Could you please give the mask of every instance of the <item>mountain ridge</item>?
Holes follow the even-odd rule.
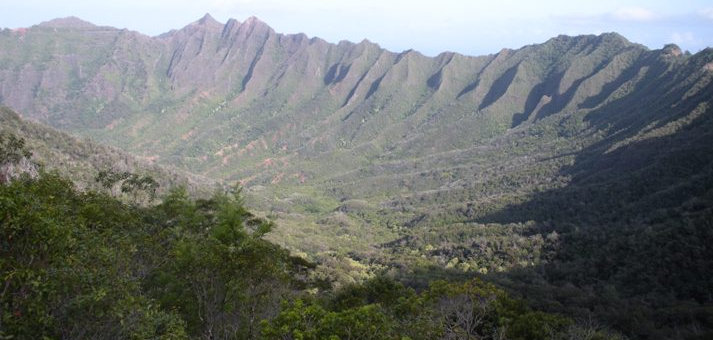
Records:
[[[706,49],[691,57],[672,44],[656,51],[630,42],[617,33],[571,37],[563,35],[515,50],[504,49],[493,55],[474,57],[445,52],[431,58],[410,49],[396,54],[368,41],[331,43],[301,34],[280,35],[254,16],[241,23],[232,18],[223,26],[208,14],[183,28],[152,38],[137,33],[115,30],[112,39],[93,40],[94,32],[84,32],[89,43],[100,44],[82,56],[57,50],[48,60],[26,61],[20,70],[2,69],[1,101],[34,119],[191,171],[247,185],[264,185],[288,175],[306,182],[324,175],[306,165],[301,172],[286,174],[264,164],[293,164],[331,153],[345,163],[344,169],[358,167],[364,163],[346,160],[340,155],[350,151],[364,158],[381,161],[415,157],[428,147],[428,154],[464,149],[560,112],[583,113],[608,105],[613,96],[630,96],[644,80],[655,78],[694,59],[706,59]],[[12,47],[19,34],[6,32],[4,44],[12,50],[0,56],[5,63],[22,62],[12,55],[34,53],[38,45]],[[77,32],[29,32],[39,40],[54,39],[59,46]],[[86,45],[76,45],[81,53]],[[174,129],[162,128],[169,123]]]
[[[430,58],[410,49],[396,54],[368,41],[333,44],[301,34],[280,35],[254,16],[241,23],[232,18],[223,26],[208,14],[183,28],[152,38],[137,33],[114,29],[110,39],[105,33],[58,31],[5,32],[0,43],[7,47],[0,60],[15,68],[0,68],[0,101],[34,119],[182,169],[229,181],[238,181],[247,188],[285,182],[289,185],[325,185],[323,179],[350,175],[355,168],[368,175],[370,164],[407,163],[422,156],[467,152],[475,146],[496,143],[553,115],[578,121],[566,138],[596,131],[604,132],[611,120],[621,119],[609,107],[627,97],[629,105],[650,101],[666,94],[654,89],[658,77],[672,86],[683,86],[665,78],[675,75],[704,101],[708,100],[702,88],[711,80],[704,68],[699,80],[684,80],[697,72],[687,64],[712,58],[707,50],[689,56],[672,44],[656,51],[630,42],[617,33],[571,37],[563,35],[515,50],[504,49],[495,54],[475,57],[445,52]],[[54,54],[46,54],[47,41],[53,41]],[[331,159],[331,169],[325,169],[319,159]],[[676,105],[675,95],[661,105]],[[423,189],[433,191],[438,180]],[[56,47],[75,46],[69,51]],[[470,165],[464,164],[450,164],[456,168]],[[452,187],[447,181],[439,186]],[[34,55],[27,61],[22,55]]]

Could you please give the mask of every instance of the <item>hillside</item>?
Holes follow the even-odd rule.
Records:
[[[0,31],[0,102],[50,126],[120,148],[139,157],[218,180],[237,181],[246,188],[246,203],[279,224],[268,238],[319,263],[325,279],[340,284],[359,281],[385,270],[416,286],[435,277],[482,276],[525,296],[542,309],[596,319],[635,338],[703,337],[713,329],[710,269],[713,211],[713,127],[713,48],[692,55],[671,44],[653,51],[612,32],[596,36],[559,36],[544,43],[475,58],[447,52],[431,59],[415,51],[390,52],[369,41],[330,43],[303,35],[281,35],[256,18],[220,24],[208,15],[184,28],[153,37],[109,27],[98,27],[75,18],[55,20],[22,30]]]
[[[88,141],[81,140],[39,123],[34,123],[21,119],[17,113],[5,107],[0,107],[0,133],[13,135],[23,139],[27,148],[32,152],[31,161],[43,167],[47,170],[55,170],[72,180],[78,189],[83,190],[89,189],[100,190],[101,186],[96,180],[100,171],[112,171],[116,173],[130,172],[144,176],[148,175],[155,179],[159,185],[157,194],[162,195],[168,192],[169,188],[184,187],[190,192],[198,196],[205,196],[211,193],[212,189],[218,185],[216,181],[188,173],[172,170],[149,161],[139,159],[115,148],[104,146]]]
[[[650,69],[652,78],[664,71],[656,56],[662,51],[649,51],[615,34],[574,37],[561,36],[545,43],[480,57],[469,57],[447,52],[431,59],[415,51],[389,52],[370,42],[332,44],[302,35],[281,35],[256,18],[220,24],[208,16],[182,29],[152,38],[133,32],[63,20],[61,26],[48,22],[17,32],[5,30],[2,36],[2,102],[34,119],[117,146],[136,153],[214,177],[264,184],[280,178],[294,182],[324,178],[323,169],[308,166],[308,158],[330,154],[345,165],[328,173],[341,173],[369,161],[399,159],[468,148],[486,139],[505,133],[508,129],[558,112],[593,109],[603,104],[616,90],[620,96],[644,80],[644,72]],[[676,51],[666,63],[676,63],[688,58]],[[300,162],[305,171],[290,173],[292,162]],[[273,163],[277,164],[266,172],[262,168]]]
[[[147,206],[123,203],[105,194],[90,191],[80,192],[73,189],[73,183],[56,174],[39,171],[35,177],[0,182],[0,270],[4,287],[0,295],[0,334],[3,338],[122,339],[351,339],[422,339],[475,337],[542,340],[586,333],[594,336],[621,339],[617,334],[578,324],[570,318],[534,310],[491,284],[475,279],[463,283],[434,281],[429,290],[418,292],[383,276],[336,291],[310,279],[312,264],[265,240],[273,224],[250,213],[235,192],[216,192],[211,198],[193,200],[182,190],[172,190],[159,205]],[[9,144],[0,139],[0,165],[16,164],[29,151],[14,139]]]

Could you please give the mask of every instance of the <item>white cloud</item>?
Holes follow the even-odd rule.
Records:
[[[612,16],[616,19],[623,21],[651,21],[657,19],[658,15],[652,11],[648,9],[641,7],[624,7],[616,10],[612,12]]]
[[[713,20],[713,7],[709,7],[701,10],[699,12],[700,15],[708,19]]]

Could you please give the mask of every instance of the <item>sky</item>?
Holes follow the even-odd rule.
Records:
[[[183,27],[208,13],[222,23],[233,17],[241,22],[254,15],[280,33],[304,33],[311,37],[319,37],[331,42],[346,40],[357,42],[367,39],[395,52],[412,49],[431,56],[447,51],[471,55],[495,54],[503,48],[516,48],[545,41],[558,35],[600,34],[606,32],[618,32],[631,41],[656,50],[671,42],[693,53],[713,45],[713,1],[684,0],[670,1],[650,0],[646,1],[606,0],[589,1],[557,0],[524,1],[502,0],[438,0],[432,1],[410,0],[120,0],[0,0],[0,27],[12,28],[27,27],[58,17],[75,16],[95,24],[131,29],[152,36]]]

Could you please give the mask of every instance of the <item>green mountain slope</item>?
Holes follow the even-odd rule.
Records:
[[[2,39],[2,102],[29,117],[197,172],[215,177],[263,184],[287,175],[306,180],[324,177],[319,168],[306,166],[304,172],[286,173],[281,165],[264,173],[265,161],[298,162],[328,153],[345,163],[343,169],[329,169],[338,173],[378,157],[397,159],[469,147],[484,139],[502,134],[509,128],[554,113],[602,104],[621,83],[637,80],[616,77],[636,67],[651,53],[615,34],[577,37],[558,37],[543,44],[481,57],[468,57],[448,52],[431,59],[413,51],[391,53],[370,42],[332,44],[302,35],[280,35],[254,17],[242,23],[232,20],[223,26],[208,16],[184,28],[153,38],[127,31],[95,26],[45,23],[19,32],[4,31]],[[352,161],[344,154],[356,153],[358,157]]]
[[[117,147],[144,158],[219,180],[238,181],[245,187],[248,205],[280,223],[269,238],[334,270],[323,275],[342,283],[360,280],[379,270],[391,270],[417,286],[420,277],[482,275],[523,294],[542,307],[584,318],[592,316],[637,338],[704,337],[713,328],[710,269],[712,162],[713,49],[691,55],[672,45],[653,51],[611,32],[597,36],[557,37],[540,44],[475,58],[447,52],[431,59],[415,51],[389,52],[370,42],[332,44],[314,37],[278,34],[256,18],[222,24],[207,16],[183,28],[155,37],[89,24],[69,17],[24,29],[0,31],[0,102],[49,125]]]
[[[45,167],[48,170],[55,170],[70,179],[80,189],[91,189],[98,190],[103,189],[96,179],[100,171],[112,171],[118,173],[129,172],[144,176],[147,175],[153,177],[159,185],[157,194],[167,193],[169,189],[182,186],[195,195],[202,196],[210,194],[212,189],[216,187],[217,182],[201,176],[173,170],[146,160],[139,159],[115,148],[102,146],[92,142],[81,140],[44,125],[23,120],[17,113],[5,107],[0,107],[0,133],[16,136],[25,140],[25,144],[32,152],[31,161]]]

